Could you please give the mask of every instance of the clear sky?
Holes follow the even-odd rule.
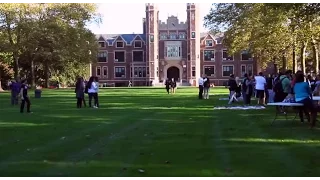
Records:
[[[87,26],[96,34],[114,34],[142,33],[142,20],[145,16],[145,3],[127,3],[123,4],[115,3],[104,3],[99,5],[99,12],[102,16],[102,22],[99,26],[94,23]],[[159,11],[159,19],[162,21],[166,21],[167,17],[173,15],[178,17],[180,21],[186,21],[187,14],[186,13],[186,3],[159,3],[157,4]],[[200,14],[201,22],[198,23],[201,27],[201,32],[205,32],[206,30],[203,26],[203,17],[208,13],[211,8],[211,3],[199,3],[200,8]]]

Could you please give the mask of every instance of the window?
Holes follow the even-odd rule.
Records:
[[[204,60],[207,61],[214,61],[215,59],[215,54],[214,50],[204,50]]]
[[[102,67],[98,66],[96,68],[96,76],[101,76],[101,68]]]
[[[223,60],[226,61],[233,61],[233,56],[228,55],[228,54],[227,50],[223,50]]]
[[[168,57],[181,57],[181,47],[177,45],[167,45],[167,47],[165,47],[165,56]]]
[[[126,73],[125,72],[125,67],[115,67],[115,77],[118,78],[124,78]]]
[[[170,33],[170,39],[176,39],[177,38],[177,34],[175,33]]]
[[[105,42],[99,42],[99,46],[101,47],[105,47]]]
[[[154,35],[150,35],[150,42],[154,42]]]
[[[195,67],[192,67],[192,77],[195,77],[196,75],[196,71]]]
[[[195,38],[195,32],[192,32],[191,34],[191,38]]]
[[[135,62],[143,62],[144,60],[143,55],[143,51],[133,51],[132,54],[134,63]]]
[[[131,73],[131,77],[140,78],[146,77],[147,75],[147,68],[145,67],[134,67],[132,72]]]
[[[161,33],[160,36],[161,41],[162,40],[166,40],[167,38],[167,33]]]
[[[180,32],[179,35],[179,39],[186,39],[186,33],[182,32]]]
[[[115,61],[116,62],[125,62],[125,52],[123,51],[115,51],[114,53],[115,59],[114,57]]]
[[[103,77],[107,77],[108,75],[108,67],[107,66],[103,66]]]
[[[251,54],[247,51],[243,51],[241,54],[241,60],[244,61],[252,60]]]
[[[246,65],[241,65],[241,72],[242,78],[246,72],[247,74],[246,69]]]
[[[227,77],[231,75],[232,74],[234,74],[234,67],[232,66],[222,66],[223,71],[222,72],[222,76]]]
[[[206,74],[208,76],[213,76],[215,73],[215,66],[204,66],[204,74]]]
[[[141,48],[142,46],[142,41],[134,41],[134,47],[137,48]]]
[[[116,43],[116,47],[119,48],[123,48],[124,47],[124,43],[121,41],[117,41]]]
[[[247,68],[248,72],[246,73],[250,74],[253,74],[253,66],[251,65],[247,65]]]
[[[205,46],[208,47],[212,47],[213,45],[213,40],[206,40],[205,42]]]
[[[98,52],[98,62],[107,62],[107,52]]]

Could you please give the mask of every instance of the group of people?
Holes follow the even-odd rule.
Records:
[[[19,97],[21,101],[20,110],[21,113],[24,113],[25,105],[27,106],[27,113],[32,113],[31,110],[31,104],[30,99],[28,95],[28,87],[26,79],[22,79],[18,78],[15,80],[13,80],[8,84],[11,91],[11,104],[14,105],[18,105],[19,103]]]
[[[294,102],[301,103],[305,106],[299,110],[299,115],[301,122],[304,122],[303,112],[306,116],[308,121],[311,122],[311,126],[314,127],[315,125],[317,112],[316,107],[318,102],[312,100],[312,95],[320,95],[320,74],[315,79],[310,75],[306,77],[302,71],[298,71],[294,74],[291,70],[287,70],[287,71],[279,73],[275,75],[270,75],[266,77],[260,72],[256,77],[251,74],[245,74],[243,79],[240,83],[239,78],[234,78],[234,75],[231,75],[228,84],[229,89],[230,93],[229,97],[230,99],[229,103],[231,103],[239,97],[243,96],[242,97],[245,105],[251,104],[251,98],[254,94],[256,96],[258,105],[265,105],[266,103],[277,102]]]
[[[88,94],[89,102],[89,107],[98,108],[99,108],[98,91],[99,93],[99,81],[98,77],[92,76],[88,79],[90,80],[87,82],[84,81],[84,78],[80,77],[77,79],[75,87],[75,91],[77,100],[77,108],[82,108],[82,106],[83,104],[85,108],[86,107],[85,94]],[[93,107],[92,104],[92,98],[94,101]]]
[[[83,104],[86,108],[85,94],[88,94],[89,100],[89,107],[98,108],[99,108],[98,93],[99,89],[99,85],[98,78],[93,76],[89,78],[91,79],[87,82],[86,83],[82,77],[80,77],[77,79],[75,91],[77,100],[77,108],[82,108]],[[19,98],[21,101],[20,108],[20,112],[23,113],[26,105],[27,113],[32,113],[31,110],[31,104],[28,92],[29,87],[26,79],[22,79],[18,78],[15,80],[13,80],[8,83],[9,87],[11,91],[11,104],[14,105],[18,105],[19,103]],[[94,101],[93,107],[92,104],[92,98]]]
[[[177,84],[174,78],[171,79],[167,78],[165,82],[165,87],[168,94],[171,93],[171,94],[175,94],[177,86]]]
[[[206,76],[208,75],[201,75],[203,76],[198,79],[199,91],[199,93],[198,98],[201,99],[209,99],[209,95],[211,84],[210,79]]]

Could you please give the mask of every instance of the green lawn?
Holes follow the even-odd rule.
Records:
[[[164,89],[147,89],[112,88],[100,90],[100,109],[76,109],[75,96],[72,90],[45,90],[41,99],[31,99],[33,114],[20,114],[18,108],[10,106],[9,93],[0,93],[0,176],[320,176],[320,150],[319,129],[309,130],[307,124],[301,124],[297,119],[294,123],[284,120],[276,121],[275,126],[270,126],[274,114],[273,109],[244,111],[238,110],[213,110],[214,105],[225,105],[227,101],[218,101],[218,97],[226,97],[227,90],[216,88],[212,90],[216,95],[209,100],[197,100],[197,88],[189,88],[179,89],[175,95],[167,95]],[[140,168],[144,173],[139,172]]]

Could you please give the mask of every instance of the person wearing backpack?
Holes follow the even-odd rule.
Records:
[[[246,83],[248,80],[248,75],[246,72],[244,75],[244,79],[243,79],[241,87],[243,100],[245,105],[246,103],[247,105],[247,96],[246,98],[247,92],[246,94],[247,90],[247,83]]]
[[[280,77],[279,77],[275,83],[274,87],[275,97],[275,102],[282,102],[288,95],[291,91],[291,80],[289,79],[291,76],[291,71],[286,71],[286,73],[284,74],[279,74]]]

